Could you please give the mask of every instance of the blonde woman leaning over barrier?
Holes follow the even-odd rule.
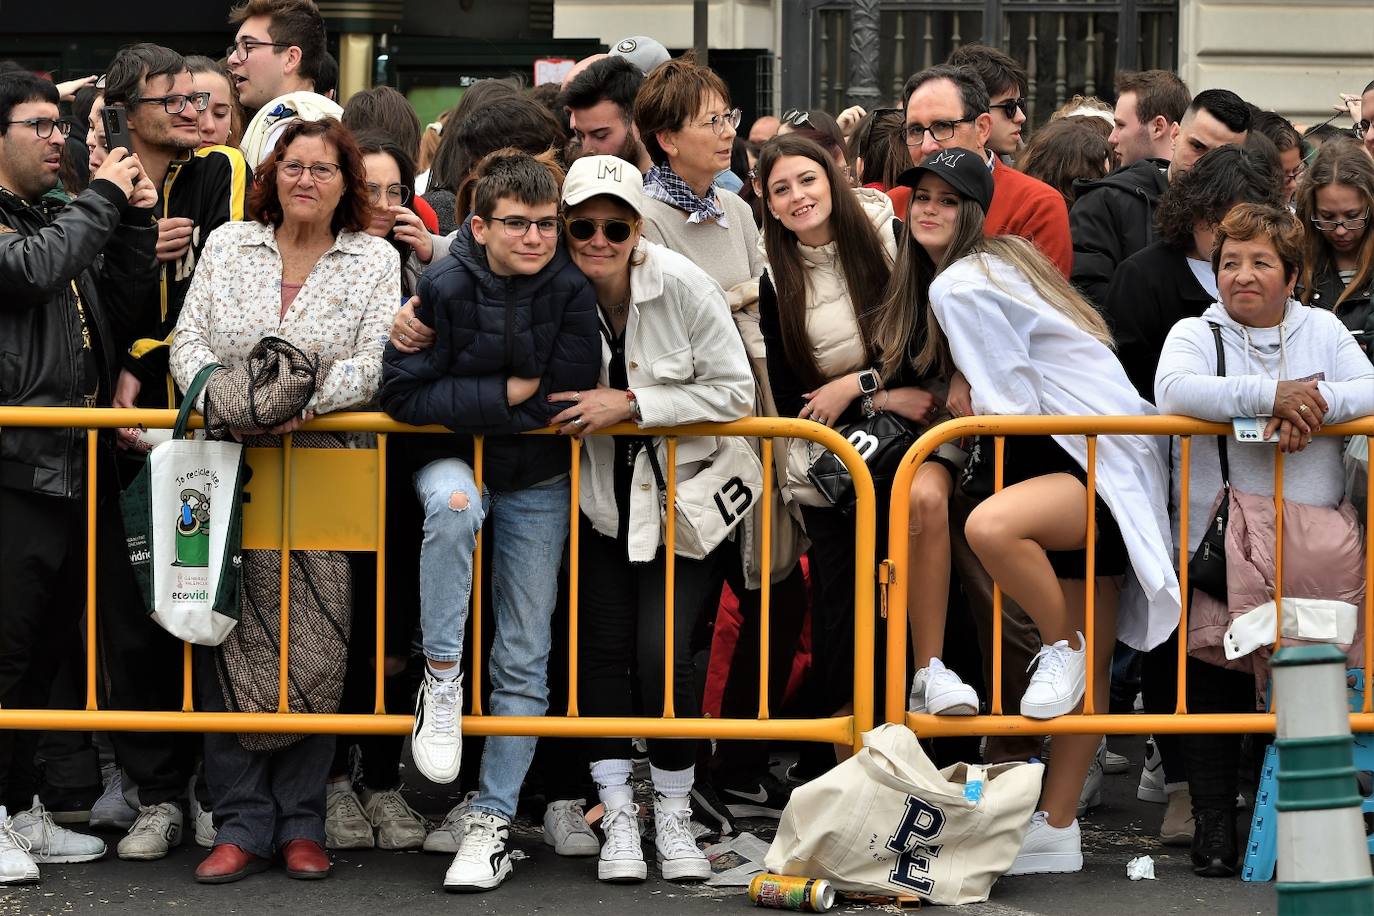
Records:
[[[992,195],[991,178],[982,157],[960,150],[944,150],[930,156],[906,178],[915,185],[910,224],[912,235],[936,263],[937,275],[930,288],[929,359],[949,358],[970,383],[973,413],[1007,415],[1144,414],[1154,411],[1133,389],[1109,347],[1110,336],[1100,316],[1030,245],[1015,237],[982,238],[983,211]],[[1081,631],[1085,620],[1086,446],[1081,437],[1009,437],[1006,444],[1005,489],[986,499],[970,516],[964,530],[969,543],[992,577],[1035,621],[1045,646],[1020,705],[1023,716],[1048,719],[1079,709],[1085,693],[1087,646]],[[1144,650],[1164,640],[1176,625],[1179,613],[1178,584],[1169,558],[1163,444],[1142,437],[1112,436],[1101,441],[1097,459],[1094,677],[1096,709],[1107,709],[1112,649],[1117,638]],[[1078,871],[1083,867],[1076,812],[1082,786],[1101,735],[1059,735],[1036,815],[1010,874]],[[1127,591],[1116,619],[1123,576]]]

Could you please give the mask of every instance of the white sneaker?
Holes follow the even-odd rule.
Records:
[[[377,848],[391,850],[421,849],[427,834],[426,820],[406,802],[399,789],[372,793],[364,804],[365,815],[376,832]]]
[[[101,839],[79,833],[57,826],[42,805],[38,797],[34,795],[32,808],[16,815],[10,821],[10,828],[29,842],[29,854],[35,863],[78,863],[99,860],[105,853],[107,847]]]
[[[147,861],[160,859],[166,856],[171,848],[181,844],[183,829],[183,813],[175,802],[165,802],[154,805],[140,807],[138,817],[124,838],[118,843],[117,850],[118,857],[124,860]]]
[[[933,657],[929,660],[929,666],[918,670],[914,676],[909,696],[909,711],[915,713],[928,713],[936,715],[967,716],[976,714],[978,710],[978,697],[973,688],[963,683],[957,674],[944,666],[940,659]]]
[[[30,845],[27,837],[15,831],[4,807],[0,805],[0,885],[34,883],[40,880],[41,875],[37,864],[29,853]]]
[[[1146,753],[1136,794],[1139,800],[1159,804],[1166,804],[1168,799],[1165,787],[1165,780],[1161,756],[1154,740],[1150,737],[1146,744]]]
[[[123,795],[122,778],[120,768],[114,764],[107,764],[102,769],[104,789],[102,794],[92,807],[89,823],[91,828],[118,828],[127,831],[137,818],[139,811],[128,804]]]
[[[631,803],[619,808],[607,809],[602,818],[601,824],[605,839],[600,849],[598,867],[598,879],[607,882],[638,882],[647,879],[647,866],[643,856],[638,816],[640,808],[637,804]]]
[[[197,846],[208,849],[213,848],[217,831],[214,825],[212,810],[201,805],[193,791],[189,801],[190,816],[194,827],[194,840]]]
[[[506,849],[509,831],[509,820],[494,813],[466,808],[462,818],[464,829],[458,851],[445,876],[444,888],[452,892],[477,892],[496,888],[512,874],[512,864]]]
[[[1081,648],[1071,649],[1065,639],[1050,645],[1043,646],[1031,661],[1036,666],[1020,703],[1021,714],[1027,718],[1048,719],[1063,715],[1073,710],[1084,697],[1086,682],[1086,644],[1082,633],[1076,633]]]
[[[1102,787],[1104,770],[1102,764],[1105,753],[1104,746],[1099,746],[1099,750],[1091,763],[1081,790],[1076,813],[1076,817],[1083,817],[1088,811],[1101,805]]]
[[[1035,812],[1025,835],[1021,849],[1011,867],[1005,874],[1009,876],[1050,873],[1069,873],[1081,871],[1083,866],[1080,828],[1076,819],[1067,827],[1057,828],[1048,824],[1046,812]]]
[[[656,857],[664,880],[704,880],[713,874],[710,864],[696,843],[689,825],[691,818],[690,800],[686,798],[669,798],[656,794],[655,799]]]
[[[600,846],[595,834],[587,823],[584,809],[585,799],[555,801],[547,805],[543,820],[543,838],[546,845],[552,846],[559,856],[590,856],[599,854]]]
[[[350,785],[344,783],[337,786],[332,785],[327,788],[325,833],[327,849],[348,849],[373,848],[375,844],[372,824],[364,813],[360,799]]]
[[[459,851],[464,830],[464,818],[471,800],[476,796],[476,792],[469,792],[463,801],[453,807],[448,813],[441,824],[427,835],[422,845],[423,851],[430,852],[454,854]]]
[[[453,782],[459,774],[461,759],[461,712],[462,696],[461,675],[446,679],[436,678],[426,667],[423,682],[418,693],[411,749],[414,762],[421,774],[433,783],[446,784]]]
[[[1102,766],[1103,773],[1107,775],[1120,775],[1128,772],[1130,765],[1129,757],[1114,753],[1106,748],[1106,740],[1105,735],[1102,740],[1102,747],[1099,753]]]

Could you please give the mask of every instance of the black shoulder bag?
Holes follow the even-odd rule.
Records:
[[[1223,481],[1220,501],[1196,550],[1188,564],[1188,577],[1190,586],[1223,603],[1228,602],[1225,538],[1229,515],[1229,470],[1226,435],[1217,436],[1218,452]],[[1217,375],[1224,377],[1226,372],[1220,325],[1209,322],[1215,341],[1217,356]],[[1181,532],[1181,536],[1186,537],[1188,532]]]

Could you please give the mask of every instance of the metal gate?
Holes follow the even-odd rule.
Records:
[[[1046,121],[1053,110],[1077,94],[1113,97],[1113,80],[1118,70],[1177,69],[1178,3],[1174,0],[871,0],[803,0],[785,7],[784,17],[801,17],[802,22],[784,22],[784,41],[804,42],[805,49],[784,49],[785,57],[799,52],[811,64],[804,75],[794,68],[785,83],[783,105],[819,107],[836,113],[851,104],[889,104],[900,99],[903,83],[912,73],[945,60],[951,51],[966,43],[979,42],[1002,48],[1025,67],[1029,76],[1029,118],[1034,124]]]

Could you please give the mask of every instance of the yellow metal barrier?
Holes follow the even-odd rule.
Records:
[[[751,418],[734,422],[649,430],[623,424],[596,433],[667,436],[666,604],[664,709],[660,718],[585,717],[578,714],[578,520],[580,489],[580,442],[571,438],[570,558],[568,707],[566,716],[496,717],[482,714],[481,534],[474,563],[473,609],[470,616],[471,714],[463,719],[465,734],[500,735],[808,740],[858,747],[874,720],[874,629],[875,499],[871,475],[855,448],[833,429],[799,419]],[[0,426],[87,429],[88,566],[86,708],[81,710],[0,709],[0,728],[370,734],[404,734],[412,728],[411,714],[387,714],[384,702],[386,465],[389,433],[448,433],[442,426],[410,427],[379,413],[338,413],[304,424],[302,431],[377,433],[376,449],[295,449],[288,434],[281,449],[249,449],[247,460],[253,471],[244,512],[243,549],[276,550],[281,554],[281,651],[278,670],[279,710],[271,713],[207,712],[194,710],[191,645],[185,645],[181,711],[135,711],[100,709],[96,692],[97,624],[96,552],[97,430],[125,427],[172,428],[176,411],[156,410],[0,407]],[[745,436],[763,439],[763,491],[760,569],[770,570],[774,438],[805,438],[835,451],[848,468],[855,483],[855,649],[853,714],[831,718],[777,720],[768,709],[768,658],[771,584],[765,571],[761,592],[760,697],[758,719],[676,718],[673,708],[673,625],[676,447],[681,436]],[[304,714],[287,710],[289,550],[375,551],[377,557],[376,683],[373,714]],[[480,488],[483,471],[482,440],[477,436],[473,471]],[[556,435],[551,429],[530,434]]]
[[[1186,707],[1186,671],[1189,593],[1187,578],[1188,549],[1185,537],[1179,551],[1178,566],[1183,603],[1179,629],[1177,707],[1172,714],[1099,714],[1094,709],[1094,510],[1096,440],[1099,435],[1181,436],[1181,483],[1180,530],[1187,532],[1191,441],[1192,436],[1232,435],[1231,427],[1178,416],[1118,417],[977,416],[951,420],[929,430],[909,449],[894,479],[890,514],[888,556],[879,569],[883,611],[887,620],[885,721],[906,724],[921,736],[996,735],[1215,733],[1274,732],[1275,714],[1189,714]],[[918,467],[946,442],[977,436],[994,436],[995,490],[1002,490],[1005,436],[1046,435],[1082,435],[1087,437],[1087,555],[1086,608],[1087,682],[1083,712],[1044,721],[1004,714],[1001,707],[1002,659],[1002,609],[1000,589],[994,585],[991,714],[986,716],[939,716],[906,712],[907,597],[909,584],[908,525],[910,512],[909,493]],[[1374,638],[1374,561],[1374,540],[1366,539],[1365,643],[1363,712],[1350,715],[1353,731],[1374,732]],[[1277,527],[1276,603],[1283,589],[1282,481],[1284,456],[1276,451],[1274,484]],[[1322,428],[1319,436],[1374,435],[1374,417]],[[1374,531],[1374,503],[1368,506],[1367,530]]]

